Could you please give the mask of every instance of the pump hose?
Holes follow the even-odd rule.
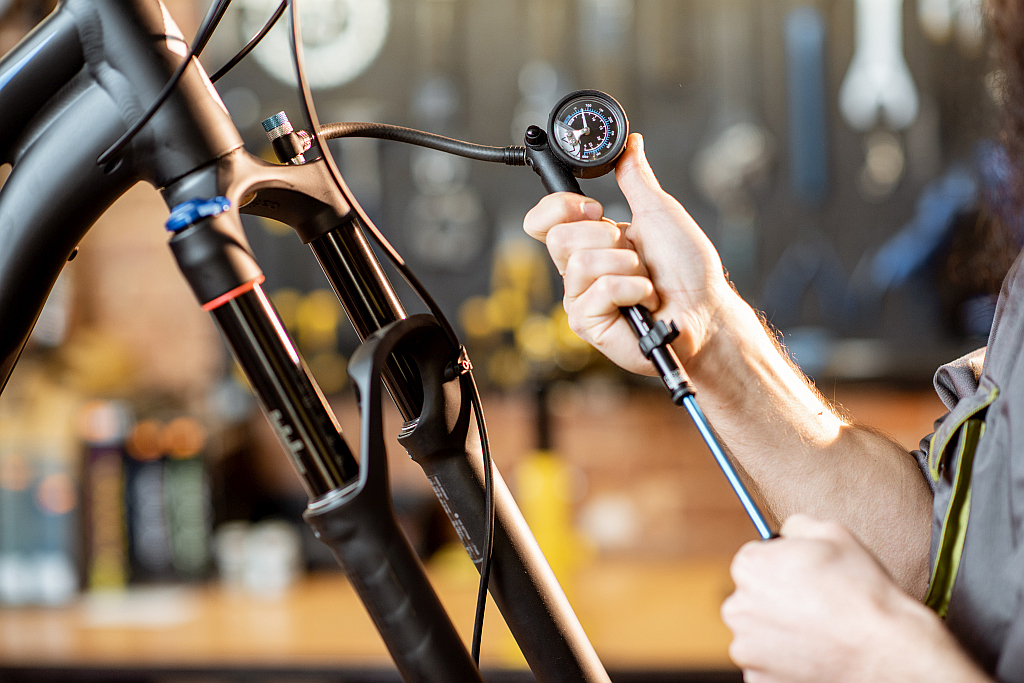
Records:
[[[439,135],[393,125],[363,122],[325,123],[319,131],[324,138],[331,139],[346,137],[359,137],[392,140],[421,146],[477,160],[502,163],[513,166],[521,166],[526,164],[525,147],[516,146],[504,147],[485,146],[461,141]]]

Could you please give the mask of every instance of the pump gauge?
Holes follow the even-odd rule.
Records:
[[[552,150],[557,158],[571,169],[576,177],[587,179],[599,177],[611,170],[624,149],[629,130],[627,117],[618,102],[608,94],[595,90],[580,90],[566,95],[555,106],[550,116],[547,131]]]

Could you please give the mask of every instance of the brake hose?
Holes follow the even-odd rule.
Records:
[[[210,78],[211,82],[215,83],[223,76],[231,70],[257,46],[269,32],[284,13],[287,8],[287,0],[282,0],[273,14],[257,34],[226,63],[216,72]]]
[[[472,657],[479,667],[480,646],[493,552],[495,518],[493,466],[479,392],[472,374],[471,366],[467,363],[466,370],[470,386],[470,395],[481,443],[481,452],[484,477],[484,552],[481,561],[472,642]],[[400,273],[438,322],[453,348],[465,353],[450,323],[439,306],[400,255],[364,212],[357,202],[351,201],[352,206],[372,239],[379,245],[387,258]],[[327,144],[320,139],[327,138],[318,120],[310,88],[305,74],[300,25],[296,0],[286,0],[290,10],[291,45],[296,74],[299,102],[306,119],[310,123],[314,141],[321,147]],[[439,136],[411,131],[434,145],[444,145],[473,152],[491,150],[488,154],[500,153],[502,160],[516,158],[510,151],[507,156],[503,148],[492,148],[464,143]],[[347,189],[328,151],[324,150],[323,158],[342,197],[349,199]],[[525,149],[521,161],[520,165],[525,165]],[[394,133],[409,134],[400,130]]]

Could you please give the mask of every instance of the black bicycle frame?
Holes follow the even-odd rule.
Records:
[[[477,681],[480,677],[394,520],[379,471],[380,423],[373,420],[377,371],[407,422],[399,440],[423,468],[473,560],[480,563],[484,529],[482,457],[474,437],[466,378],[449,372],[457,350],[428,322],[409,318],[367,242],[363,223],[325,158],[300,165],[273,165],[250,155],[198,61],[188,67],[174,93],[119,157],[102,168],[95,161],[156,98],[186,49],[158,0],[66,0],[0,62],[0,157],[14,167],[0,194],[0,390],[6,383],[47,296],[68,257],[99,215],[132,185],[142,179],[160,190],[169,208],[196,198],[226,197],[231,208],[175,232],[170,247],[201,304],[210,311],[246,375],[311,498],[307,520],[334,551],[359,592],[406,681]],[[290,225],[315,253],[360,337],[372,342],[353,371],[363,405],[363,433],[359,463],[350,451],[328,405],[260,287],[263,277],[242,232],[239,211],[269,217]],[[607,681],[608,677],[504,483],[494,471],[496,521],[490,590],[538,681]]]

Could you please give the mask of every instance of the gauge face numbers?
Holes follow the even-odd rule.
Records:
[[[547,137],[548,147],[556,159],[568,168],[576,178],[596,178],[613,170],[616,162],[624,149],[629,132],[629,124],[624,110],[614,98],[598,90],[579,90],[566,95],[555,105],[548,120]]]
[[[553,135],[560,149],[567,155],[577,162],[590,163],[599,162],[616,151],[617,144],[621,136],[620,118],[615,110],[607,104],[596,98],[580,98],[568,102],[557,111],[553,119]]]

